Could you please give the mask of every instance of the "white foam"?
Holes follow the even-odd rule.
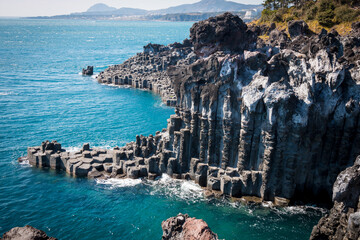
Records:
[[[11,95],[15,94],[11,91],[9,92],[0,92],[0,96],[3,96]]]
[[[320,212],[322,215],[326,213],[327,211],[326,209],[317,207],[315,206],[311,206],[305,205],[307,206],[291,206],[279,208],[275,207],[270,207],[272,211],[279,215],[297,215],[301,214],[312,215],[310,214],[319,215]]]
[[[184,181],[181,185],[181,190],[184,192],[198,194],[202,192],[202,188],[198,185],[191,181]]]
[[[29,160],[23,160],[25,161],[20,161],[19,164],[25,166],[31,166],[29,162]]]
[[[200,186],[196,184],[192,181],[182,180],[172,179],[168,174],[163,174],[162,177],[155,181],[149,181],[148,184],[153,188],[150,195],[166,195],[166,196],[193,202],[204,200],[203,191]]]
[[[65,147],[64,149],[69,152],[75,152],[80,151],[81,148],[79,147]]]
[[[90,147],[93,148],[97,148],[104,149],[113,150],[114,147],[111,146],[117,145],[116,144],[115,140],[114,142],[110,143],[110,146],[109,144],[105,145],[91,145],[90,143]]]
[[[268,202],[262,202],[261,205],[262,207],[267,208],[271,208],[275,205],[270,201],[266,201]]]
[[[307,214],[310,212],[308,211],[313,211],[320,212],[324,214],[328,211],[327,210],[323,208],[321,208],[314,206],[289,206],[284,208],[284,212],[291,214]]]
[[[119,179],[111,178],[109,179],[96,179],[96,183],[102,185],[110,185],[110,188],[120,188],[129,187],[133,187],[139,184],[141,184],[142,180],[140,179],[128,179],[130,178],[123,179]]]

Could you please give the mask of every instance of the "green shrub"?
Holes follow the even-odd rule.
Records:
[[[268,21],[272,21],[272,20],[274,16],[277,11],[276,10],[264,9],[261,14],[261,21],[265,22]]]
[[[296,19],[292,16],[290,16],[286,18],[285,21],[286,22],[288,22],[294,20]]]
[[[319,12],[317,16],[317,20],[319,21],[320,25],[327,27],[331,27],[335,25],[334,19],[335,15],[333,10],[329,10],[325,11]]]
[[[317,16],[317,20],[319,21],[320,25],[327,27],[331,27],[335,25],[336,23],[334,20],[335,14],[334,12],[335,6],[332,0],[321,0],[319,3],[319,8]]]
[[[293,11],[293,15],[298,18],[301,17],[302,13],[301,15],[301,12],[297,11]]]
[[[283,17],[281,13],[280,12],[276,12],[273,17],[272,20],[274,22],[283,22]]]
[[[316,19],[316,16],[318,11],[318,7],[315,5],[311,6],[306,12],[306,19],[308,20],[312,20]]]
[[[344,5],[335,9],[335,15],[337,22],[341,23],[342,22],[350,22],[355,20],[359,15],[359,11],[357,11],[345,5]]]
[[[332,0],[321,0],[319,4],[320,8],[319,6],[319,12],[327,12],[331,10],[332,12],[335,8],[335,6]]]

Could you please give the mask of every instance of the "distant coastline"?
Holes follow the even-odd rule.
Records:
[[[191,22],[204,20],[217,15],[229,12],[242,18],[244,21],[249,22],[260,17],[263,6],[261,5],[252,5],[242,4],[234,2],[222,0],[202,0],[193,4],[185,4],[164,9],[150,11],[142,9],[132,8],[121,8],[117,9],[101,3],[96,4],[90,7],[87,11],[83,12],[52,16],[23,17],[27,19],[72,19],[95,20],[109,20],[132,21],[191,21]]]
[[[117,16],[95,15],[88,16],[82,15],[64,15],[50,16],[28,17],[21,17],[24,19],[62,19],[85,20],[104,20],[127,21],[171,21],[169,22],[176,21],[185,21],[192,22],[199,21],[218,15],[225,13],[225,12],[218,12],[196,13],[182,13],[174,14],[154,15],[132,16]],[[246,17],[247,11],[240,11],[238,12],[232,12],[233,14],[238,16],[246,21],[244,22],[249,22],[256,19],[260,16],[260,12],[250,17]]]

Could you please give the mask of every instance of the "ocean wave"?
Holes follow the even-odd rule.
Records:
[[[29,160],[25,160],[23,161],[19,161],[19,165],[26,166],[28,167],[31,166],[29,162]]]
[[[316,216],[320,216],[325,214],[329,211],[326,209],[314,206],[308,205],[303,205],[301,206],[296,206],[280,207],[276,207],[272,206],[268,207],[269,210],[279,216],[279,217],[284,216],[301,215]]]
[[[75,152],[80,151],[81,147],[64,147],[65,150],[69,152]]]
[[[0,92],[0,96],[6,96],[11,95],[15,95],[14,92],[10,91],[11,92]]]
[[[162,102],[158,102],[154,104],[155,109],[156,108],[165,109],[173,108],[169,106],[167,106],[164,102],[160,101]]]
[[[128,179],[130,178],[120,179],[111,178],[109,179],[97,179],[95,180],[97,184],[110,186],[110,189],[116,188],[133,187],[142,183],[142,180],[140,179]]]
[[[306,205],[304,206],[291,206],[283,208],[283,212],[287,214],[308,214],[312,212],[317,213],[321,212],[323,214],[327,213],[329,211],[323,208],[318,207],[314,206]]]
[[[281,218],[288,216],[297,215],[320,216],[328,212],[327,210],[316,206],[299,206],[277,207],[271,202],[264,202],[260,205],[245,205],[239,202],[232,202],[227,198],[213,199],[206,199],[204,196],[204,190],[199,185],[192,181],[188,180],[173,179],[168,174],[164,174],[153,181],[145,179],[116,179],[112,178],[108,179],[99,179],[95,180],[97,184],[108,186],[112,189],[140,186],[140,189],[143,189],[142,193],[157,196],[163,196],[171,199],[184,201],[188,203],[207,202],[219,207],[229,207],[238,209],[250,216],[257,216],[261,218],[270,214],[274,214]]]
[[[111,145],[105,144],[107,145],[91,145],[90,143],[91,148],[95,148],[108,149],[112,150],[114,147],[112,146],[116,145],[112,143]],[[80,146],[81,147],[77,146],[79,147],[73,146],[69,146],[71,147],[64,147],[65,150],[69,152],[76,152],[81,150],[83,148]]]
[[[195,202],[204,200],[203,189],[197,184],[192,181],[173,179],[168,174],[163,174],[160,178],[154,181],[149,181],[148,184],[152,187],[151,195],[164,195],[168,197],[172,197],[177,199],[181,199],[187,201]]]

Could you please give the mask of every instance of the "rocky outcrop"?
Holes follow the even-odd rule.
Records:
[[[158,94],[162,97],[162,101],[169,106],[176,106],[176,98],[170,80],[166,71],[169,66],[174,66],[181,63],[184,64],[191,64],[197,59],[196,55],[192,52],[190,40],[184,40],[183,44],[176,43],[165,46],[157,44],[149,44],[144,47],[144,51],[129,59],[122,64],[112,66],[100,73],[97,77],[98,83],[109,84],[119,86],[127,86],[142,89],[146,89]]]
[[[196,54],[201,56],[206,57],[210,55],[215,52],[220,51],[232,52],[241,51],[248,48],[256,42],[256,35],[251,31],[247,31],[248,29],[247,25],[237,16],[233,15],[230,13],[226,13],[215,17],[212,17],[208,19],[194,24],[190,30],[190,35],[191,41],[194,46],[194,50]]]
[[[311,33],[308,26],[306,22],[302,20],[297,20],[299,21],[290,21],[288,24],[288,30],[291,38],[294,38],[301,35],[306,35]]]
[[[196,240],[217,240],[218,238],[216,234],[212,232],[206,222],[200,219],[190,218],[187,214],[183,214],[179,213],[176,217],[172,217],[162,222],[163,235],[162,238],[164,240],[175,240],[179,239]]]
[[[87,68],[86,69],[82,69],[82,74],[84,75],[88,75],[89,76],[93,75],[93,66],[87,66]]]
[[[28,160],[31,165],[44,168],[48,168],[66,171],[70,175],[76,177],[87,177],[91,178],[106,177],[110,177],[113,170],[113,162],[116,161],[116,150],[109,150],[97,148],[90,148],[90,144],[84,144],[81,150],[74,152],[69,152],[61,148],[61,144],[54,141],[51,142],[47,141],[42,143],[40,147],[32,147],[28,148],[27,157],[26,159],[19,159],[19,161]]]
[[[183,214],[179,213],[176,217],[172,217],[162,222],[161,226],[163,231],[162,240],[175,240],[179,239],[194,240],[218,240],[217,234],[213,233],[205,221],[201,220],[202,219],[190,218],[187,214]],[[6,240],[57,240],[56,238],[47,236],[45,232],[28,225],[24,227],[15,227],[4,233],[1,239]]]
[[[353,166],[348,168],[339,174],[333,188],[333,198],[334,205],[329,214],[323,217],[313,229],[310,239],[313,240],[321,239],[322,240],[326,239],[331,240],[356,240],[360,239],[360,155]]]
[[[26,227],[16,227],[3,234],[2,238],[0,238],[0,239],[7,240],[58,240],[55,238],[47,236],[45,232],[28,225],[24,226]]]
[[[357,60],[360,44],[360,38],[356,28],[349,36],[341,37],[335,32],[322,31],[319,35],[299,35],[291,39],[283,32],[273,29],[268,42],[260,41],[257,37],[260,30],[255,27],[249,28],[236,16],[225,14],[196,24],[192,27],[190,40],[166,46],[151,44],[145,47],[143,52],[119,65],[112,66],[98,75],[98,81],[107,84],[124,85],[147,89],[159,93],[168,105],[176,106],[175,114],[170,117],[167,128],[147,137],[137,136],[135,141],[113,150],[91,149],[87,148],[75,153],[69,153],[60,149],[57,144],[45,143],[39,147],[29,148],[28,157],[32,165],[63,169],[76,176],[147,177],[151,180],[165,172],[175,178],[191,179],[209,190],[233,197],[252,196],[265,200],[286,203],[290,200],[331,202],[332,187],[339,173],[353,164],[354,160],[360,153],[360,65]],[[305,27],[297,31],[296,35],[304,32]]]

